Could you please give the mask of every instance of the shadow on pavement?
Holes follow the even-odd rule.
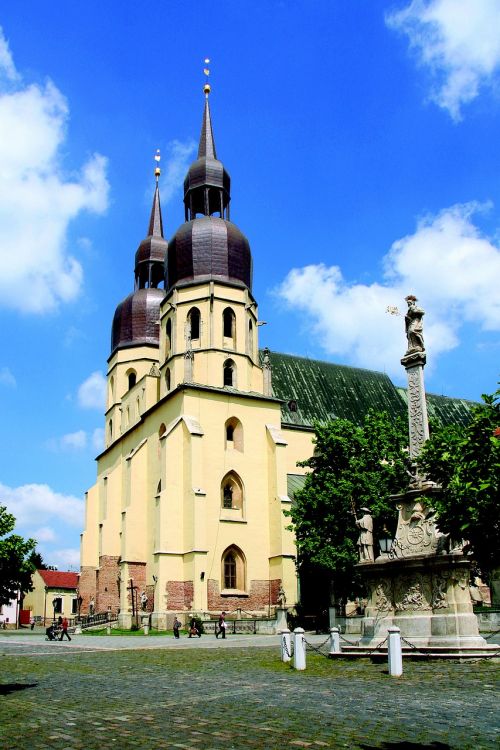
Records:
[[[36,687],[38,683],[23,684],[21,683],[9,683],[5,684],[0,684],[0,695],[6,695],[11,693],[29,688]]]

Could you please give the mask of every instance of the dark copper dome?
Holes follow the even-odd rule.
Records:
[[[166,293],[159,285],[164,279],[164,266],[168,244],[163,237],[163,229],[158,182],[159,168],[156,172],[157,179],[147,236],[140,244],[135,255],[135,291],[124,299],[116,309],[112,326],[111,349],[112,355],[117,349],[133,346],[150,345],[159,346],[159,326],[160,304]]]
[[[167,258],[167,278],[168,288],[193,281],[224,280],[251,288],[252,282],[252,258],[249,244],[247,239],[236,225],[222,218],[210,216],[204,216],[183,224],[169,243]]]
[[[116,349],[132,346],[149,345],[159,346],[159,325],[160,305],[166,293],[164,289],[151,287],[140,289],[129,295],[117,306],[113,319],[111,349],[112,354]]]
[[[186,195],[190,190],[203,186],[222,188],[228,193],[230,192],[230,177],[222,162],[215,158],[199,158],[191,164],[184,182],[184,191]]]

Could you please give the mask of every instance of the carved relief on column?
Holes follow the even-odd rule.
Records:
[[[409,427],[410,449],[410,458],[415,459],[429,436],[428,422],[423,373],[423,362],[412,366],[406,366],[408,382],[408,405]]]
[[[402,577],[395,582],[395,592],[394,596],[395,602],[395,609],[398,611],[427,610],[431,608],[431,592],[429,582],[425,576],[421,575],[416,575],[409,577]]]

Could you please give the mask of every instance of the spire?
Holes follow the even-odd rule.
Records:
[[[211,87],[208,81],[210,71],[208,67],[210,60],[207,56],[204,61],[206,67],[204,68],[205,82],[203,89],[205,96],[205,104],[198,153],[198,159],[203,158],[217,159],[212,127],[210,114],[209,101],[208,102]]]
[[[211,120],[209,104],[208,98],[210,90],[209,84],[205,84],[204,88],[205,96],[205,104],[198,153],[198,159],[203,158],[217,159]]]
[[[163,238],[163,230],[161,208],[159,190],[159,178],[161,171],[159,166],[160,158],[161,158],[159,149],[157,149],[154,159],[156,163],[155,172],[156,184],[150,218],[148,232],[148,236],[151,236]]]
[[[212,126],[209,103],[209,96],[211,88],[208,82],[209,69],[205,68],[204,73],[207,78],[203,88],[205,100],[201,133],[197,158],[190,166],[184,182],[185,221],[192,221],[199,215],[208,216],[217,216],[229,221],[230,185],[230,177],[221,161],[217,159]],[[205,57],[205,64],[210,63],[209,59]]]

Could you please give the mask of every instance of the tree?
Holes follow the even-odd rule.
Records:
[[[394,528],[395,509],[389,500],[389,495],[403,490],[408,482],[406,467],[408,460],[408,436],[406,423],[402,419],[392,420],[387,413],[369,411],[360,427],[347,420],[340,419],[324,424],[315,424],[314,456],[299,465],[311,469],[301,490],[295,494],[295,501],[288,514],[292,521],[291,528],[296,534],[299,569],[319,578],[323,583],[327,577],[332,580],[335,597],[344,599],[359,592],[359,579],[355,574],[354,566],[358,559],[357,539],[358,533],[352,512],[353,503],[358,511],[363,505],[369,507],[379,531],[388,523]]]
[[[452,540],[458,541],[465,540],[484,579],[488,580],[493,569],[500,566],[500,389],[495,394],[483,396],[483,403],[474,408],[469,426],[460,428],[455,426],[435,429],[419,455],[419,464],[428,477],[442,486],[442,492],[434,500],[440,531],[449,534]]]
[[[15,526],[15,517],[7,511],[6,507],[0,505],[0,605],[6,604],[17,598],[18,592],[24,593],[32,589],[31,577],[35,568],[29,560],[29,556],[35,548],[36,542],[32,539],[25,540],[12,532]]]

